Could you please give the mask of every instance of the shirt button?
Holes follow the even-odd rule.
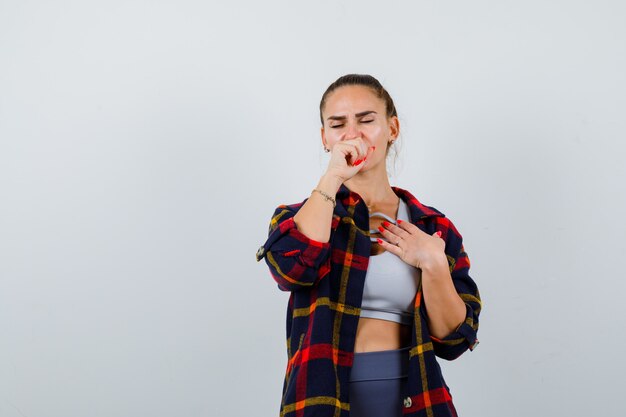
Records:
[[[264,246],[261,246],[258,250],[256,254],[256,260],[259,261],[263,258],[265,251],[265,250]]]
[[[411,397],[405,397],[403,401],[405,409],[406,408],[410,408],[412,406],[412,402]]]

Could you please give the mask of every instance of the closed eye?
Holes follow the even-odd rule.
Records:
[[[329,126],[332,128],[339,128],[344,126],[344,124],[337,124],[339,125]],[[370,123],[374,121],[375,120],[362,120],[361,123]]]

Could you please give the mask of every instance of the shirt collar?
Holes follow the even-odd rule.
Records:
[[[399,187],[391,186],[396,195],[406,203],[408,207],[413,221],[426,217],[445,217],[445,215],[435,208],[423,204],[412,194],[408,191]],[[355,205],[362,201],[362,197],[357,193],[349,189],[345,184],[342,183],[337,193],[337,201],[341,200],[344,205]]]

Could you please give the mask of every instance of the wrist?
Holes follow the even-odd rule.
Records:
[[[449,271],[449,265],[447,259],[447,257],[444,252],[443,252],[432,255],[419,264],[419,268],[421,269],[423,273],[426,273],[431,276],[438,276],[440,271]]]
[[[343,181],[339,178],[331,174],[325,173],[321,178],[317,186],[317,188],[327,193],[332,195],[336,195]]]

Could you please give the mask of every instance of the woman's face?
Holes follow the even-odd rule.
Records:
[[[379,99],[370,88],[356,85],[342,86],[335,90],[328,96],[322,113],[323,125],[321,132],[323,145],[327,148],[332,150],[333,146],[339,141],[361,137],[368,146],[376,146],[376,150],[370,157],[370,168],[380,160],[385,158],[388,142],[396,139],[399,132],[399,124],[396,116],[387,119],[384,99]]]

